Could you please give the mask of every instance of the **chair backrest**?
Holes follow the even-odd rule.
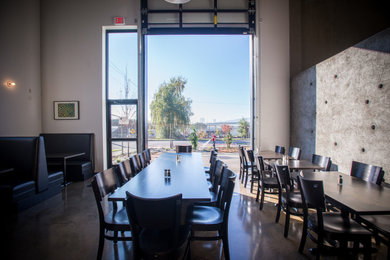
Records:
[[[285,147],[281,146],[277,146],[279,145],[275,146],[275,151],[276,153],[285,154]]]
[[[297,147],[293,147],[291,146],[289,147],[289,151],[288,155],[294,159],[297,160],[299,160],[301,155],[301,149]]]
[[[182,194],[178,194],[170,197],[155,199],[149,199],[138,197],[126,191],[127,196],[126,203],[126,209],[132,229],[133,244],[135,248],[135,254],[140,252],[139,243],[139,234],[145,229],[156,231],[169,230],[168,234],[171,235],[176,243],[179,238],[179,232],[182,203]]]
[[[139,162],[137,158],[137,155],[132,155],[134,156],[131,156],[129,160],[130,160],[130,164],[135,175],[139,173],[141,170],[141,166],[140,168]]]
[[[150,163],[150,159],[149,159],[147,150],[145,150],[142,152],[142,156],[144,161],[145,167],[149,165]]]
[[[218,188],[221,183],[223,173],[224,169],[225,168],[227,167],[226,164],[223,163],[223,161],[219,160],[216,161],[215,171],[212,179],[213,191],[216,192],[218,191]]]
[[[247,159],[247,160],[251,162],[252,163],[256,162],[255,161],[254,154],[253,150],[249,149],[247,151],[246,149]]]
[[[301,192],[303,205],[304,204],[305,204],[307,208],[314,208],[320,211],[325,211],[326,207],[325,201],[325,197],[323,185],[323,181],[321,180],[309,180],[298,176],[298,184]]]
[[[210,171],[209,172],[211,180],[212,180],[213,176],[215,173],[217,158],[217,156],[213,156],[211,159],[210,167]]]
[[[230,170],[226,167],[225,167],[222,174],[221,182],[220,187],[218,193],[216,206],[220,208],[224,215],[224,224],[227,225],[230,206],[234,188],[235,182],[236,174]]]
[[[134,175],[130,164],[130,160],[126,160],[118,164],[119,168],[119,169],[121,180],[122,185],[131,179]]]
[[[246,153],[246,149],[243,147],[242,146],[240,150],[239,148],[239,152],[240,158],[242,161],[242,162],[244,165],[247,164],[247,159],[245,153]]]
[[[143,168],[145,168],[145,164],[144,159],[142,153],[139,153],[134,156],[136,157],[138,162],[138,165],[142,171]]]
[[[217,156],[218,152],[218,150],[211,150],[210,153],[210,157],[209,162],[211,165],[212,158]]]
[[[379,185],[382,183],[384,175],[384,171],[383,171],[382,167],[376,166],[371,165],[355,161],[353,161],[352,164],[351,171],[351,175],[369,182],[374,183]]]
[[[323,167],[324,167],[325,171],[330,171],[331,164],[331,160],[330,157],[320,156],[322,155],[313,154],[312,157],[312,163],[317,164]]]
[[[176,145],[176,153],[192,153],[192,146],[190,145]]]
[[[259,172],[260,181],[262,182],[264,180],[265,176],[264,177],[265,170],[263,157],[261,156],[257,156],[256,158],[256,162],[257,168]]]
[[[275,168],[277,175],[277,181],[279,185],[279,188],[280,192],[283,188],[286,190],[288,197],[290,191],[293,191],[293,186],[290,177],[290,173],[289,169],[287,165],[276,165],[275,163]]]
[[[106,196],[114,192],[117,187],[116,177],[114,168],[110,168],[108,169],[98,173],[93,177],[92,182],[92,187],[94,187],[94,183],[96,183],[97,187],[98,194],[94,194],[96,195],[94,196],[99,195],[98,197],[100,202],[105,196]],[[94,191],[95,193],[95,188]]]
[[[109,169],[105,170],[102,172],[97,173],[92,179],[91,184],[96,202],[98,210],[99,216],[99,220],[100,224],[104,223],[104,213],[103,208],[101,203],[104,198],[108,195],[115,191],[117,187],[115,173],[114,167]]]

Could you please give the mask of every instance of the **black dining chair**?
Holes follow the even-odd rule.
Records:
[[[126,160],[122,162],[121,161],[118,165],[119,171],[119,178],[121,186],[131,179],[131,178],[135,176],[133,172],[130,164],[130,160]]]
[[[213,185],[212,181],[213,182],[216,169],[217,159],[217,157],[213,157],[211,162],[210,169],[209,173],[206,173],[206,176],[210,191],[211,189],[212,191]]]
[[[211,150],[210,153],[210,158],[209,160],[210,166],[205,166],[204,169],[206,173],[209,173],[210,172],[210,168],[213,158],[213,157],[217,157],[218,151],[219,150]]]
[[[362,179],[362,180],[381,185],[384,176],[384,172],[382,168],[382,167],[367,164],[355,161],[352,162],[351,172],[351,176],[353,176]]]
[[[146,150],[145,149],[142,153],[143,160],[145,165],[145,167],[149,165],[150,163],[150,159],[148,155],[148,151]]]
[[[290,146],[289,149],[288,155],[294,159],[295,160],[300,160],[301,153],[301,149],[297,147],[294,147]]]
[[[359,248],[359,243],[362,243],[364,247],[364,259],[370,259],[371,251],[371,233],[348,216],[340,212],[325,212],[326,208],[325,197],[323,185],[323,182],[319,180],[307,180],[298,176],[298,181],[300,188],[303,203],[304,219],[303,230],[299,250],[302,254],[304,248],[307,235],[314,240],[317,244],[316,258],[318,259],[323,250],[325,241],[327,241],[329,245],[338,246],[334,241],[338,241],[339,246],[337,248],[343,253],[347,253],[348,240],[354,242],[354,255],[356,255]],[[308,208],[317,210],[315,213],[309,214]],[[317,234],[316,240],[310,231]]]
[[[176,153],[192,153],[192,146],[190,145],[176,145]]]
[[[255,158],[253,150],[249,149],[245,151],[247,152],[246,153],[247,161],[249,165],[250,172],[250,174],[248,170],[248,174],[246,176],[244,187],[246,187],[249,177],[251,177],[250,183],[251,181],[251,187],[250,191],[252,194],[254,183],[257,183],[259,178],[257,166],[255,162]]]
[[[135,155],[138,161],[139,165],[141,169],[141,170],[145,168],[146,167],[146,163],[144,158],[143,153],[139,153]]]
[[[275,168],[277,177],[278,189],[279,196],[278,200],[277,213],[275,222],[277,223],[279,222],[280,214],[282,208],[286,214],[284,232],[284,237],[288,238],[290,215],[303,216],[302,208],[303,208],[301,195],[299,191],[294,191],[294,185],[292,180],[290,177],[290,172],[288,166],[284,165],[276,165],[275,163]]]
[[[390,258],[390,215],[357,215],[356,220],[357,222],[362,224],[371,231],[372,231],[378,243],[383,242],[387,247],[387,260],[389,260]]]
[[[224,172],[224,169],[228,167],[227,166],[223,161],[219,160],[216,161],[216,162],[214,175],[211,184],[212,182],[212,186],[210,190],[211,200],[211,202],[215,202],[217,201],[217,197],[220,185],[221,185],[222,176]]]
[[[101,259],[103,251],[105,239],[112,240],[115,244],[118,241],[128,241],[132,240],[132,235],[126,236],[126,231],[131,231],[131,227],[129,221],[126,211],[122,206],[118,207],[116,203],[112,203],[112,207],[107,207],[106,203],[106,199],[110,194],[114,192],[117,187],[115,173],[113,167],[102,172],[97,173],[92,179],[91,183],[95,198],[98,210],[99,218],[99,243],[98,250],[97,259]],[[125,236],[118,236],[118,232],[122,232]],[[113,235],[110,235],[110,232],[113,232]],[[110,211],[106,209],[111,208]]]
[[[132,228],[133,240],[133,249],[134,259],[179,259],[182,254],[184,259],[190,255],[190,227],[187,225],[181,225],[182,193],[170,197],[155,199],[138,197],[132,194],[127,191],[126,208]]]
[[[276,145],[275,148],[275,152],[281,154],[285,154],[285,147]]]
[[[138,158],[137,160],[137,155],[132,155],[134,156],[131,156],[129,160],[130,160],[130,164],[132,168],[132,173],[133,171],[134,175],[137,175],[142,169],[140,165]]]
[[[313,154],[312,157],[312,163],[317,164],[324,168],[325,171],[330,171],[331,165],[332,164],[331,161],[330,157],[320,156],[322,155]]]
[[[272,171],[266,171],[264,167],[263,157],[261,156],[257,156],[256,158],[257,162],[259,178],[258,181],[258,188],[256,197],[256,201],[260,200],[259,199],[260,191],[261,193],[260,205],[259,209],[262,210],[263,207],[265,194],[279,194],[278,190],[279,188],[278,181],[277,183],[277,178],[273,176]]]
[[[245,149],[244,147],[240,147],[239,152],[240,160],[241,164],[240,171],[240,177],[241,183],[244,183],[245,179],[247,179],[249,172],[250,167],[251,169],[250,162],[248,162]]]
[[[225,259],[229,260],[230,258],[228,236],[228,225],[229,211],[234,188],[236,175],[229,169],[225,168],[223,173],[220,187],[218,193],[217,201],[215,206],[207,205],[192,205],[187,212],[187,220],[191,227],[191,240],[218,240],[222,239]],[[197,236],[196,231],[217,231],[217,236]]]

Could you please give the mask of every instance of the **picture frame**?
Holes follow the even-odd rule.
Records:
[[[78,120],[80,119],[79,106],[79,101],[54,101],[53,103],[54,115],[54,119],[57,120]]]

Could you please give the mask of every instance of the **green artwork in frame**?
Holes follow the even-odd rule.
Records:
[[[77,120],[80,118],[79,115],[79,101],[54,101],[54,119],[57,120]]]

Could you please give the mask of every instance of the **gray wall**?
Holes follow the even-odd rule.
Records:
[[[138,15],[138,0],[117,0],[113,1],[101,0],[41,0],[41,31],[42,37],[41,41],[42,63],[42,128],[45,133],[69,132],[74,133],[95,133],[96,161],[96,171],[103,170],[103,155],[104,151],[103,144],[104,139],[103,132],[103,121],[104,101],[102,81],[102,26],[112,25],[114,16],[125,16],[127,24],[132,25],[136,24],[135,20]],[[54,120],[53,113],[53,101],[76,100],[80,101],[80,120]]]
[[[0,123],[0,136],[31,136],[38,135],[41,131],[41,93],[40,70],[40,19],[39,0],[33,0],[29,1],[21,0],[2,0],[0,3]],[[17,85],[11,89],[5,87],[5,82],[8,80],[14,81]]]
[[[294,97],[297,102],[293,102],[293,111],[306,110],[316,113],[316,117],[302,117],[292,113],[292,120],[303,121],[303,125],[312,125],[315,120],[315,138],[311,135],[304,139],[296,139],[297,145],[310,146],[315,142],[315,153],[330,156],[341,172],[349,173],[352,160],[359,161],[384,167],[386,181],[390,182],[390,141],[389,137],[390,131],[390,54],[388,44],[390,40],[390,28],[320,63],[295,77],[293,81]],[[312,95],[306,102],[299,102],[297,95],[307,87],[308,78],[316,82],[316,96],[314,100]],[[300,136],[305,134],[307,128],[294,126],[292,130],[292,136]],[[313,70],[315,70],[315,79],[313,79]],[[313,102],[317,104],[313,111]]]
[[[390,1],[380,0],[357,0],[353,1],[347,0],[294,0],[290,2],[290,44],[291,64],[290,62],[291,75],[295,75],[300,72],[330,57],[385,29],[390,26]]]

